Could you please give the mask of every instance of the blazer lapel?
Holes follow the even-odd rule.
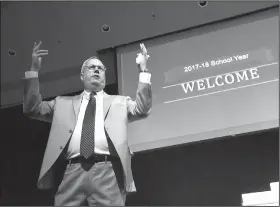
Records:
[[[83,91],[82,93],[73,97],[73,107],[76,119],[77,122],[79,110],[80,108],[83,95]]]
[[[105,118],[110,108],[112,102],[115,96],[111,95],[108,95],[108,94],[104,92],[103,97],[103,117],[105,121]],[[82,93],[73,97],[73,107],[76,119],[77,122],[79,110],[80,108],[83,95],[83,91]]]
[[[108,95],[108,94],[104,92],[103,99],[103,113],[104,117],[103,117],[105,121],[105,119],[107,114],[109,110],[113,100],[115,96],[111,95]]]

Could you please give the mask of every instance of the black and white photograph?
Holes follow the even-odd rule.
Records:
[[[195,1],[98,1],[1,1],[1,80],[0,181],[0,206],[279,206],[279,1]]]

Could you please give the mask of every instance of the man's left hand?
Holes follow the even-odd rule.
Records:
[[[137,54],[136,63],[137,63],[140,70],[140,72],[148,72],[148,70],[146,66],[147,66],[147,61],[150,56],[147,53],[147,51],[143,43],[140,44],[141,51],[142,49],[141,53]]]

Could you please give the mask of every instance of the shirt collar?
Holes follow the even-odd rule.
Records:
[[[87,98],[89,101],[90,97],[90,92],[88,92],[85,90],[84,89],[83,96],[83,97]],[[98,92],[96,92],[96,95],[97,97],[101,97],[103,94],[103,90],[102,90]]]

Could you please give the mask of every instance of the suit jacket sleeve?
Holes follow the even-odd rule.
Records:
[[[139,81],[137,90],[136,94],[136,98],[137,99],[133,100],[129,97],[127,97],[128,117],[130,122],[138,119],[143,118],[148,116],[151,110],[152,104],[152,92],[150,80],[146,81],[147,74],[149,78],[150,77],[150,73],[140,73]],[[145,77],[144,79],[142,78]]]
[[[32,118],[43,121],[51,122],[52,120],[53,113],[56,100],[56,99],[49,101],[42,101],[42,97],[40,93],[39,86],[39,81],[38,77],[28,77],[27,74],[24,80],[24,86],[23,107],[23,113],[31,118]]]

